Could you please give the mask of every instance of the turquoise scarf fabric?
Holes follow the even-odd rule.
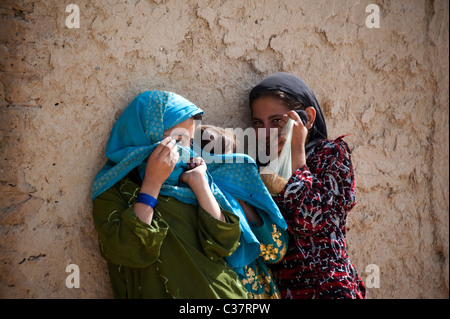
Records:
[[[203,111],[192,103],[180,96],[171,92],[155,91],[148,91],[137,96],[124,111],[115,124],[111,132],[105,154],[108,160],[105,165],[95,177],[92,192],[92,200],[115,184],[137,166],[142,177],[144,176],[146,164],[149,156],[162,139],[164,131]],[[214,195],[221,208],[232,212],[240,218],[241,234],[240,245],[233,255],[226,260],[236,272],[243,274],[243,267],[254,261],[260,255],[260,244],[251,230],[244,213],[236,199],[243,200],[268,214],[272,221],[284,229],[288,227],[277,206],[259,177],[257,166],[252,158],[244,154],[236,154],[214,155],[208,154],[205,158],[208,167],[207,174],[209,184]],[[195,145],[193,150],[181,146],[182,155],[172,173],[161,188],[160,194],[174,197],[183,202],[198,205],[195,195],[187,185],[178,182],[178,178],[186,168],[186,162],[189,157],[202,153],[199,147]]]

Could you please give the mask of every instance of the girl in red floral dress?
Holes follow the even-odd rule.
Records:
[[[346,251],[346,222],[347,214],[355,204],[355,192],[354,175],[349,148],[341,136],[335,140],[327,140],[327,129],[321,109],[312,91],[300,78],[286,73],[277,73],[265,79],[252,89],[249,99],[252,112],[253,128],[258,129],[263,128],[268,132],[270,128],[282,129],[290,118],[295,121],[292,136],[291,147],[292,175],[284,188],[274,199],[288,224],[289,238],[288,250],[283,261],[272,267],[274,276],[283,298],[365,298],[366,292],[363,282],[350,261]],[[278,153],[280,153],[285,139],[282,133],[278,140]],[[266,144],[270,145],[270,136],[266,133],[267,139]]]

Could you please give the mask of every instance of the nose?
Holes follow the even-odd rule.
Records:
[[[266,134],[266,139],[269,140],[270,140],[270,136],[272,127],[268,126],[265,126]]]
[[[265,138],[268,142],[270,139],[271,129],[275,128],[277,127],[270,127],[272,126],[265,124],[267,123],[263,123],[262,127],[257,128],[255,134],[256,132],[256,137],[257,139],[261,138]],[[266,133],[262,136],[259,136],[258,132],[259,133],[264,133],[262,132]]]

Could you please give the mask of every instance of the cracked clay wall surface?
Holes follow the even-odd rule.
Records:
[[[368,286],[368,298],[448,298],[449,294],[449,119],[449,32],[449,2],[445,0],[318,0],[224,1],[198,0],[55,1],[1,0],[0,8],[0,298],[111,298],[106,264],[100,256],[91,214],[90,188],[94,177],[105,161],[104,152],[110,129],[121,112],[136,95],[146,90],[159,89],[173,91],[189,99],[205,110],[204,123],[227,127],[250,127],[247,96],[252,86],[274,71],[286,71],[302,77],[314,91],[324,110],[331,138],[350,133],[346,140],[353,151],[358,203],[348,217],[348,250],[352,261]],[[380,28],[367,28],[365,7],[373,2],[380,8]],[[80,28],[68,28],[66,6],[70,3],[77,4],[80,14]],[[79,266],[80,288],[68,288],[66,267],[72,264]],[[375,280],[377,266],[379,270],[379,289]]]

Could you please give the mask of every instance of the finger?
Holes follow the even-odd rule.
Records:
[[[206,163],[203,158],[199,157],[198,156],[198,160],[196,164],[196,167],[203,166],[207,167],[206,166]]]
[[[158,144],[153,152],[155,155],[160,154],[163,149],[172,141],[172,138],[170,136],[166,136],[168,137],[163,138],[163,140]]]
[[[191,158],[189,162],[188,164],[187,162],[187,169],[190,170],[194,168],[195,168],[195,163],[193,162],[193,158]]]
[[[171,136],[164,136],[163,140],[160,142],[156,148],[157,149],[159,148],[160,150],[168,144],[173,140]]]
[[[172,159],[172,165],[175,166],[178,162],[180,156],[179,156],[178,152],[176,152],[174,157]]]
[[[198,162],[196,167],[201,166],[206,166],[206,163],[203,158],[199,157],[198,158]]]
[[[202,164],[202,158],[200,157],[196,157],[192,159],[192,161],[195,165],[195,167]]]
[[[164,159],[164,160],[169,166],[173,166],[177,163],[179,158],[179,154],[176,148],[173,148],[167,155]]]
[[[169,153],[173,150],[175,150],[176,151],[178,147],[176,145],[176,140],[172,138],[168,137],[169,138],[164,139],[157,147],[155,150],[160,157],[164,159],[165,158],[166,158]],[[159,151],[158,149],[159,147]]]
[[[303,124],[300,117],[296,111],[292,110],[285,114],[286,116],[287,114],[288,118],[293,119],[295,124],[293,125],[296,125]]]
[[[200,162],[198,157],[196,158],[191,158],[189,163],[188,164],[188,169],[193,169],[199,165],[200,165]]]

